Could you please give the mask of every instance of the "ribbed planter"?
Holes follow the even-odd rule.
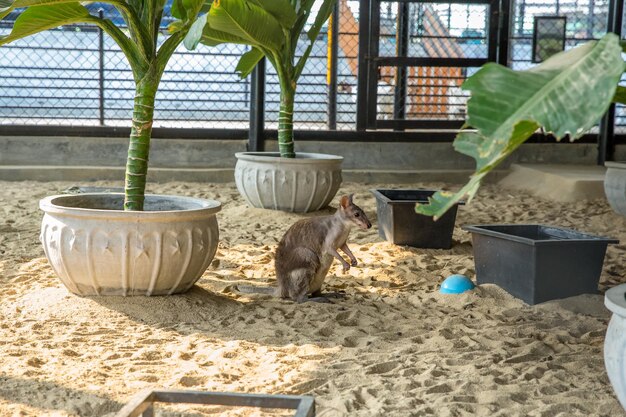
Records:
[[[605,306],[613,313],[605,336],[604,351],[604,361],[607,374],[615,392],[623,408],[626,409],[626,297],[626,284],[622,284],[608,290],[605,294]]]
[[[607,199],[612,209],[617,213],[626,216],[626,162],[610,162],[606,161],[605,165],[607,169],[604,182],[604,188]]]
[[[248,203],[253,207],[301,213],[316,211],[328,205],[336,194],[342,181],[341,172],[341,164],[344,157],[332,155],[298,152],[296,158],[281,158],[277,152],[243,152],[236,153],[237,161],[235,172],[235,179],[238,190]]]
[[[216,252],[219,236],[216,214],[222,207],[218,201],[184,197],[146,195],[145,212],[123,211],[123,194],[87,194],[51,196],[40,200],[40,207],[45,213],[42,221],[41,240],[47,257],[52,267],[68,290],[79,295],[161,295],[185,292],[197,281],[209,265]]]

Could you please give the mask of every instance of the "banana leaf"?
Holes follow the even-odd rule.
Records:
[[[210,27],[207,21],[208,13],[197,18],[190,28],[183,42],[186,48],[190,50],[194,50],[200,42],[208,46],[215,46],[224,43],[242,44],[249,45],[248,41],[244,39],[226,32],[216,30]],[[168,30],[172,33],[178,30],[183,25],[181,21],[175,21],[170,24]]]
[[[625,68],[618,36],[608,33],[601,40],[589,42],[571,50],[557,54],[530,70],[516,71],[494,63],[485,64],[478,72],[466,80],[462,88],[471,92],[467,107],[467,129],[460,132],[454,142],[455,150],[476,159],[476,169],[469,182],[456,193],[439,192],[434,195],[427,204],[416,206],[416,212],[438,218],[463,197],[473,198],[483,178],[541,127],[560,140],[568,134],[573,141],[594,126],[606,111],[615,94],[617,85]]]
[[[209,12],[207,22],[211,29],[230,34],[245,40],[252,46],[258,46],[273,51],[279,51],[285,40],[281,26],[277,20],[268,12],[255,4],[242,0],[220,0],[214,2]]]
[[[296,12],[291,4],[288,0],[249,0],[259,6],[276,18],[283,28],[288,29],[292,27],[297,18]]]
[[[252,71],[259,61],[263,58],[264,54],[263,52],[253,47],[251,50],[243,54],[239,61],[235,70],[240,76],[242,79],[247,77]]]
[[[15,22],[10,35],[0,36],[0,45],[6,44],[33,34],[61,26],[85,21],[90,18],[89,10],[77,2],[68,3],[40,6],[29,8],[19,15]]]

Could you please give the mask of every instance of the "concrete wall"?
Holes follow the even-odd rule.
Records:
[[[122,179],[126,160],[127,140],[123,138],[36,137],[16,137],[0,136],[0,180],[69,180]],[[453,150],[452,143],[330,142],[299,141],[296,145],[296,151],[328,153],[344,156],[344,179],[348,181],[383,182],[447,181],[452,182],[464,182],[473,170],[474,160]],[[209,140],[153,139],[150,160],[149,180],[154,181],[176,180],[220,182],[233,180],[233,171],[236,161],[234,153],[246,150],[246,140]],[[494,181],[504,175],[511,163],[540,163],[594,165],[596,160],[596,144],[525,144],[489,177]],[[266,150],[277,150],[276,141],[267,141]],[[626,147],[619,147],[617,154],[626,157]]]

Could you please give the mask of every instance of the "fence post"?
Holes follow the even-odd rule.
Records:
[[[327,75],[328,97],[328,130],[337,130],[337,70],[338,54],[339,32],[339,2],[337,1],[334,6],[329,23],[328,42],[328,64]]]
[[[262,58],[253,70],[251,78],[250,115],[250,122],[248,140],[248,151],[255,152],[260,152],[264,150],[264,141],[265,137],[264,132],[265,127],[264,122],[265,90],[265,74],[266,76],[265,65],[266,59]]]
[[[358,22],[359,26],[358,64],[357,87],[357,104],[356,127],[357,132],[366,130],[368,116],[367,112],[368,82],[368,71],[370,48],[371,19],[370,8],[372,3],[380,4],[371,0],[359,0],[359,18]]]
[[[597,165],[604,165],[605,161],[614,159],[615,137],[614,139],[615,121],[615,104],[611,104],[608,110],[602,118],[599,125],[598,148]],[[608,31],[615,33],[621,38],[624,7],[624,0],[609,0],[608,26]]]
[[[100,126],[105,126],[105,108],[104,89],[105,91],[104,82],[104,34],[103,30],[99,26],[98,31],[99,65],[99,120]],[[103,19],[103,10],[102,8],[98,10],[98,15],[100,19]]]
[[[398,12],[396,22],[397,27],[396,38],[396,56],[405,58],[408,54],[409,32],[409,25],[408,21],[409,7],[407,2],[398,2]],[[400,120],[405,119],[405,113],[407,89],[407,66],[396,66],[396,76],[394,94],[393,119]],[[400,127],[393,130],[403,130]]]
[[[509,51],[511,39],[511,26],[512,4],[515,4],[510,0],[501,0],[499,5],[498,16],[497,53],[497,62],[504,66],[509,66]],[[522,22],[520,27],[524,27]]]

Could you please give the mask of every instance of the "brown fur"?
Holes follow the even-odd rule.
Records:
[[[308,293],[316,297],[321,296],[321,286],[334,258],[342,262],[344,271],[349,270],[350,266],[356,266],[357,262],[347,246],[347,241],[351,228],[356,225],[364,229],[370,228],[371,224],[362,210],[352,202],[352,195],[341,197],[339,209],[333,215],[308,218],[297,222],[289,228],[278,245],[275,260],[276,275],[278,283],[278,296],[301,302],[307,300]],[[337,249],[341,249],[351,258],[351,265],[337,253]]]
[[[289,298],[298,302],[307,301],[310,293],[315,301],[328,301],[321,295],[321,287],[325,277],[334,259],[338,259],[343,265],[344,272],[348,271],[351,266],[357,266],[357,260],[347,246],[347,241],[351,228],[356,225],[364,229],[370,228],[371,224],[362,209],[355,205],[352,200],[352,195],[341,197],[339,207],[334,215],[313,217],[300,220],[289,228],[279,243],[276,251],[275,262],[275,269],[278,284],[277,288],[265,288],[250,286],[238,286],[240,292],[273,293],[276,297]],[[338,248],[347,254],[351,262],[350,264],[337,252]]]

